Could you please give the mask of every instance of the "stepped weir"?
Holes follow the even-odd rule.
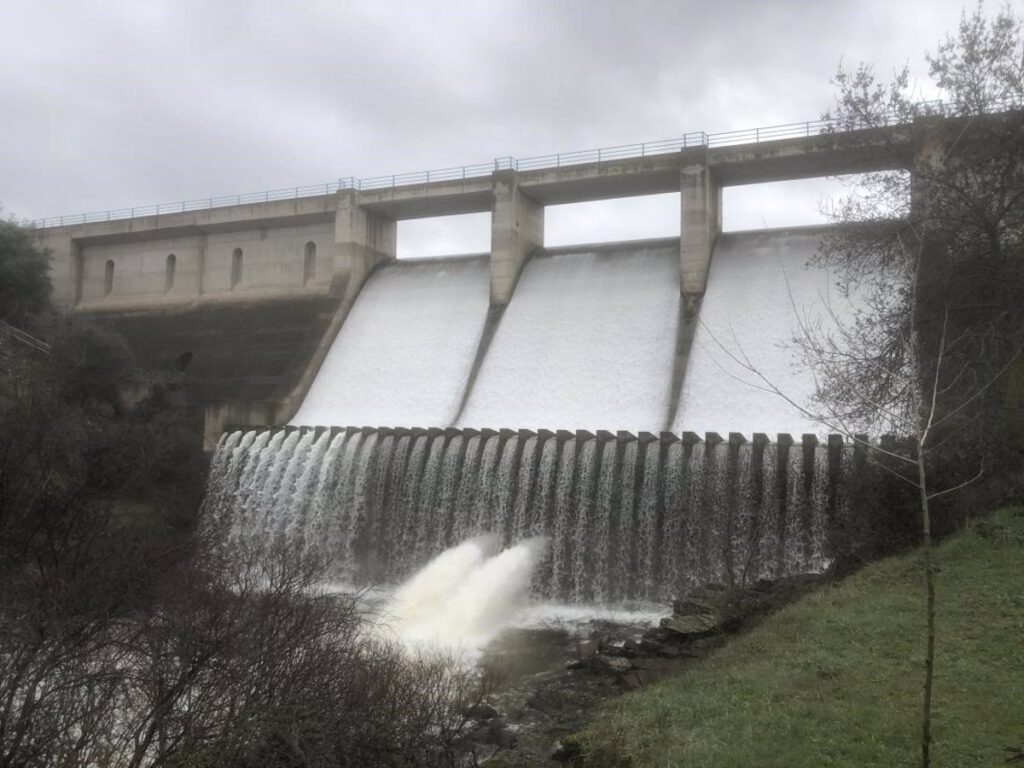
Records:
[[[845,485],[863,462],[854,449],[835,436],[822,445],[816,437],[730,435],[567,431],[293,427],[233,430],[223,436],[213,459],[205,514],[237,540],[251,538],[327,559],[336,580],[356,585],[400,582],[448,547],[482,534],[496,534],[506,546],[536,536],[547,536],[549,546],[533,577],[533,594],[541,598],[570,602],[666,601],[687,587],[705,583],[744,584],[822,569],[853,542],[843,532],[853,524]]]

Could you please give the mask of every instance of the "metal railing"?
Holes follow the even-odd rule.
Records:
[[[10,339],[34,350],[48,355],[50,353],[51,345],[22,330],[11,325],[4,320],[0,320],[0,337]]]
[[[667,154],[691,147],[716,147],[810,137],[838,132],[834,121],[816,120],[707,134],[703,131],[690,132],[676,138],[587,150],[520,158],[509,156],[495,158],[492,162],[440,169],[365,178],[347,177],[323,184],[193,200],[181,202],[54,217],[30,221],[29,226],[41,228],[100,222],[196,211],[231,206],[322,196],[350,189],[366,191],[445,181],[455,181],[487,177],[497,170],[510,169],[519,171],[553,169],[569,166]],[[906,123],[905,116],[897,113],[885,113],[872,118],[869,124],[848,128],[892,126]],[[932,101],[917,105],[922,114],[949,114],[950,110],[942,102]]]

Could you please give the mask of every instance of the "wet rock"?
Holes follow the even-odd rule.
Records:
[[[517,737],[515,732],[506,725],[492,728],[491,743],[502,749],[512,749],[516,745]]]
[[[498,715],[497,709],[483,702],[479,702],[470,706],[463,710],[463,715],[468,718],[480,721],[492,719]]]
[[[580,745],[574,740],[567,738],[556,742],[550,754],[551,759],[560,762],[567,762],[579,756],[582,751]]]
[[[716,612],[685,615],[675,615],[662,619],[660,625],[662,629],[668,630],[678,635],[689,636],[698,636],[720,631],[723,623],[721,614]]]
[[[485,765],[499,751],[498,747],[492,744],[479,744],[472,750],[471,761],[467,763],[471,766],[478,766]]]
[[[602,655],[594,658],[596,668],[600,670],[620,674],[628,672],[633,667],[629,659],[617,656],[608,656]]]
[[[639,645],[632,637],[622,640],[606,641],[601,644],[600,652],[604,655],[626,658],[634,658],[639,655],[640,651]]]
[[[581,660],[585,660],[593,657],[598,654],[600,647],[600,641],[593,639],[580,641],[577,645],[577,657]]]
[[[693,596],[688,596],[673,601],[673,615],[678,616],[713,615],[719,612],[721,603],[716,601],[714,602],[706,598]]]
[[[467,735],[468,740],[479,745],[493,745],[503,749],[510,749],[514,747],[516,742],[516,732],[501,718],[495,718],[479,726]]]

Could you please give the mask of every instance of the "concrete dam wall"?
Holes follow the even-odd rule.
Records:
[[[678,243],[660,241],[545,251],[528,261],[508,305],[497,312],[489,303],[485,256],[387,264],[371,274],[289,428],[233,431],[223,438],[214,457],[206,515],[224,525],[236,539],[285,546],[328,561],[337,580],[355,585],[401,582],[448,548],[481,534],[497,535],[506,547],[542,535],[549,546],[533,577],[537,597],[570,602],[664,601],[698,583],[744,583],[820,570],[862,544],[863,523],[846,490],[862,464],[840,438],[821,444],[813,434],[794,440],[784,426],[807,423],[776,396],[746,386],[721,347],[733,345],[799,398],[809,393],[811,383],[795,372],[779,344],[790,339],[798,311],[806,317],[828,299],[829,275],[809,265],[822,233],[820,228],[720,235],[699,318],[687,318],[680,292]],[[726,441],[706,426],[718,422],[733,430]]]
[[[702,134],[695,144],[638,145],[638,152],[583,153],[520,165],[513,157],[467,171],[350,181],[294,198],[238,196],[233,201],[63,222],[39,230],[40,243],[52,252],[57,301],[126,332],[143,362],[181,369],[205,408],[206,444],[216,446],[205,514],[239,538],[286,545],[323,556],[341,579],[362,583],[399,580],[445,547],[486,531],[510,544],[538,534],[549,539],[548,555],[535,574],[535,594],[568,601],[663,600],[693,583],[745,581],[821,569],[858,541],[847,533],[859,523],[846,490],[861,466],[851,448],[788,435],[819,430],[778,397],[748,386],[733,357],[744,358],[801,402],[813,385],[785,348],[799,317],[819,316],[829,300],[829,275],[808,265],[824,230],[721,233],[723,186],[894,168],[893,140],[912,154],[918,134],[909,126],[814,135],[805,133],[712,146]],[[544,206],[675,191],[680,195],[680,235],[668,240],[544,250]],[[399,220],[489,211],[492,243],[487,255],[410,263],[396,260]]]

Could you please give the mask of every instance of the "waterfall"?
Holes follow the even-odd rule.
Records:
[[[737,434],[731,438],[619,433],[385,429],[355,428],[330,430],[290,427],[230,433],[222,440],[212,462],[206,513],[223,521],[234,537],[270,544],[281,542],[329,561],[333,577],[355,585],[399,584],[446,550],[487,536],[495,551],[543,536],[549,544],[531,549],[529,581],[535,596],[569,602],[666,601],[686,588],[705,583],[740,584],[825,569],[844,540],[834,532],[854,529],[842,485],[852,470],[852,449],[834,441],[822,446],[811,435],[798,442],[784,435],[774,444],[761,435],[750,441]]]

